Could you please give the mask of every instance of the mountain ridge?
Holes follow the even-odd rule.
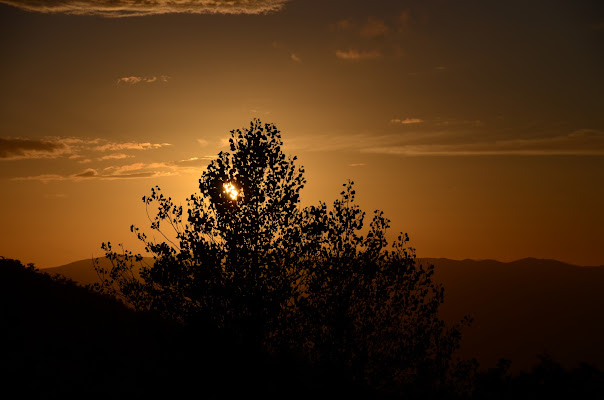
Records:
[[[537,363],[539,354],[548,354],[567,366],[575,366],[583,361],[604,369],[604,319],[598,316],[604,315],[604,266],[587,267],[570,264],[555,260],[525,258],[509,262],[493,260],[453,260],[445,258],[418,258],[418,263],[435,265],[433,280],[445,287],[445,300],[440,309],[441,316],[448,323],[457,323],[466,315],[473,316],[473,324],[462,331],[462,346],[460,354],[465,357],[475,357],[484,367],[494,366],[500,358],[512,359],[512,370],[526,369]],[[81,284],[94,283],[98,278],[92,265],[92,260],[80,260],[60,267],[41,269],[45,273],[62,275]],[[100,263],[109,263],[103,257]]]

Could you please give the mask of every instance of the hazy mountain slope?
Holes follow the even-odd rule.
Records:
[[[32,269],[23,268],[17,261],[0,259],[0,315],[4,340],[0,376],[5,379],[3,387],[8,394],[12,391],[6,387],[18,391],[11,396],[23,398],[61,398],[66,395],[70,398],[127,398],[142,393],[152,394],[148,385],[157,380],[156,391],[168,390],[160,380],[171,374],[168,365],[173,364],[183,352],[173,346],[171,338],[173,329],[163,322],[144,314],[133,312],[113,298],[93,293],[64,279],[53,279]]]
[[[525,369],[537,361],[537,354],[546,352],[566,365],[571,366],[582,361],[591,363],[600,367],[604,366],[604,267],[579,267],[551,260],[526,259],[505,263],[492,260],[476,261],[472,260],[424,259],[435,265],[435,279],[445,287],[445,301],[442,307],[442,316],[449,321],[459,320],[466,313],[472,315],[475,320],[472,326],[465,330],[463,338],[463,354],[475,356],[485,366],[494,364],[499,357],[512,358],[512,369]]]
[[[580,267],[552,260],[528,259],[506,263],[490,260],[471,260],[425,259],[420,261],[435,264],[435,280],[445,286],[445,301],[441,309],[443,317],[449,322],[459,321],[466,313],[474,317],[473,325],[463,331],[462,355],[475,357],[485,366],[493,366],[500,357],[512,359],[513,370],[527,369],[538,361],[537,355],[546,352],[570,368],[583,360],[604,369],[604,273],[604,267]],[[41,270],[50,274],[58,273],[83,284],[95,282],[97,277],[90,260],[81,260],[64,266]]]
[[[111,297],[92,292],[65,279],[58,279],[25,267],[19,261],[0,258],[0,318],[3,336],[0,375],[3,393],[9,393],[11,398],[57,399],[62,398],[109,399],[123,399],[188,398],[192,395],[205,399],[276,398],[317,398],[316,392],[338,386],[330,383],[331,376],[314,378],[313,371],[293,362],[282,365],[276,363],[254,348],[250,348],[234,341],[222,332],[219,333],[202,323],[185,328],[145,313],[135,312]],[[354,387],[343,394],[349,399]]]
[[[75,281],[83,285],[90,284],[98,282],[98,276],[94,268],[92,259],[85,260],[81,260],[57,267],[40,269],[40,271],[51,275],[58,274]],[[109,269],[111,265],[109,260],[106,258],[98,258],[100,266],[106,269]],[[151,264],[153,263],[153,257],[144,257],[144,262]]]

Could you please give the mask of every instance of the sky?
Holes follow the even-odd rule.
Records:
[[[103,254],[100,243],[110,241],[139,252],[141,248],[129,228],[132,223],[150,232],[142,197],[156,185],[179,203],[198,189],[197,182],[206,165],[226,146],[230,130],[247,126],[253,118],[275,123],[282,133],[285,153],[295,155],[305,168],[307,183],[302,193],[302,205],[334,201],[349,178],[355,182],[358,204],[368,212],[381,209],[391,221],[391,238],[407,231],[419,257],[475,258],[508,261],[526,257],[550,258],[580,265],[604,265],[604,6],[601,1],[464,1],[216,0],[150,1],[0,0],[0,213],[0,255],[47,268]]]

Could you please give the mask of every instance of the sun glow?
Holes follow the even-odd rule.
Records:
[[[231,199],[232,200],[237,200],[237,199],[239,195],[239,190],[231,183],[223,183],[224,191]]]

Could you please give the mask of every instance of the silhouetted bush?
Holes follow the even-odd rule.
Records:
[[[512,375],[510,371],[511,360],[501,359],[496,367],[479,372],[476,376],[472,399],[546,399],[557,398],[590,399],[601,398],[604,393],[604,373],[595,367],[584,363],[574,368],[568,369],[546,355],[541,355],[538,364],[534,365],[531,371],[525,371]]]

